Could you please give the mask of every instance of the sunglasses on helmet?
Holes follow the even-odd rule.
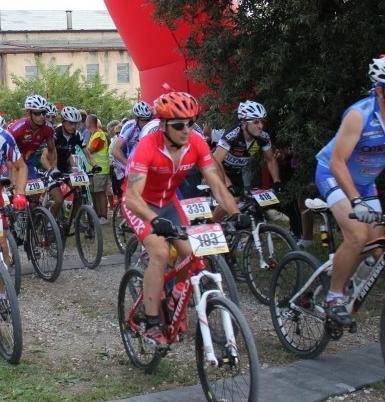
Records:
[[[183,120],[171,120],[167,122],[167,125],[178,131],[182,131],[186,126],[186,128],[190,128],[194,125],[195,121],[191,119],[192,120],[187,121],[187,122]]]
[[[43,110],[39,111],[32,111],[32,114],[36,116],[40,116],[41,115],[45,116],[47,112],[45,111],[47,110]]]

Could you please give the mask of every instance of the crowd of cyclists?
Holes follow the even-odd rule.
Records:
[[[81,147],[91,168],[96,169],[90,183],[96,212],[101,225],[108,221],[107,210],[113,195],[121,201],[122,212],[127,223],[148,252],[149,260],[144,274],[143,291],[146,322],[145,337],[155,345],[163,346],[168,342],[163,330],[159,311],[163,286],[163,272],[169,257],[169,245],[166,239],[175,233],[175,227],[189,224],[179,200],[200,194],[195,184],[202,181],[209,186],[212,194],[218,204],[213,213],[213,222],[220,222],[227,218],[238,229],[248,229],[251,224],[249,215],[240,212],[237,201],[250,186],[250,165],[255,169],[255,155],[260,151],[270,178],[270,185],[276,194],[284,191],[278,162],[279,158],[265,129],[267,113],[263,104],[252,100],[240,101],[237,110],[238,124],[231,130],[217,129],[213,130],[199,120],[200,106],[192,95],[184,92],[170,91],[159,96],[152,105],[142,101],[135,102],[132,111],[133,119],[113,120],[107,124],[105,133],[97,116],[69,105],[59,109],[37,93],[27,97],[24,106],[26,116],[8,124],[0,116],[1,176],[8,175],[14,187],[13,205],[16,210],[24,210],[27,205],[25,190],[27,180],[39,178],[41,174],[38,168],[42,168],[50,178],[49,191],[52,201],[50,211],[55,216],[62,207],[64,198],[60,184],[56,180],[63,174],[76,170],[75,147]],[[382,229],[375,226],[376,212],[382,212],[374,181],[385,166],[385,58],[372,59],[369,68],[369,76],[373,84],[369,96],[350,106],[343,115],[341,124],[335,136],[316,156],[318,162],[315,180],[321,195],[326,201],[343,235],[343,240],[334,257],[331,284],[325,299],[326,315],[340,326],[351,326],[352,318],[345,308],[348,297],[345,293],[346,285],[362,257],[360,252],[367,242],[381,235]],[[172,242],[181,260],[193,252],[188,241],[179,239]],[[6,242],[0,237],[5,263],[11,261]],[[356,215],[357,220],[348,219],[351,211]]]

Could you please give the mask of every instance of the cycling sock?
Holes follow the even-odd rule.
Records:
[[[339,292],[328,291],[328,293],[326,297],[326,302],[329,302],[333,300],[344,298],[344,294]]]
[[[158,315],[153,316],[151,315],[147,315],[146,313],[146,329],[148,329],[155,326],[159,326],[160,324],[160,316]]]

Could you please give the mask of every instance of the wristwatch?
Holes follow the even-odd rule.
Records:
[[[363,203],[363,199],[360,197],[356,197],[352,199],[351,200],[351,206],[354,207],[356,205],[361,203],[362,201]]]

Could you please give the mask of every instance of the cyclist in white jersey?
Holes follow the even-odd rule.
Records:
[[[337,250],[333,260],[333,269],[330,289],[326,297],[327,307],[326,311],[329,318],[343,326],[351,326],[352,318],[345,307],[349,300],[345,293],[347,284],[359,263],[363,246],[370,240],[380,236],[383,229],[374,225],[374,211],[381,212],[381,207],[378,198],[375,180],[385,167],[385,58],[379,58],[372,61],[369,66],[369,76],[374,85],[370,95],[349,107],[343,115],[341,124],[335,136],[317,155],[318,164],[316,175],[316,183],[321,194],[326,200],[343,234],[344,240]],[[349,219],[350,212],[354,212],[358,220]]]
[[[143,101],[140,101],[135,103],[132,110],[135,118],[127,121],[123,126],[119,135],[112,149],[112,155],[114,158],[114,166],[121,166],[122,172],[125,173],[128,159],[132,154],[139,140],[139,135],[144,126],[152,119],[152,111],[150,105]]]

